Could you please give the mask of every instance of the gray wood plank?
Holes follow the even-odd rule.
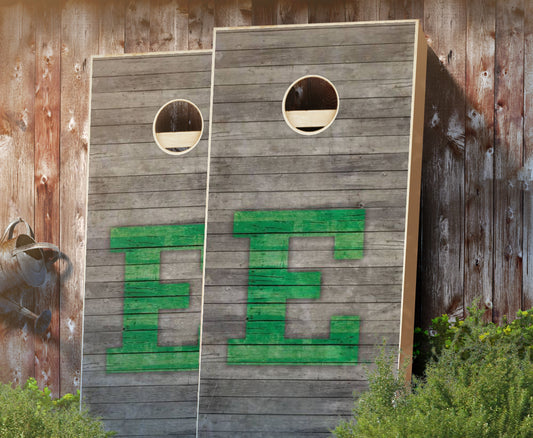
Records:
[[[205,105],[209,105],[210,88],[193,88],[187,89],[179,88],[179,84],[175,84],[174,88],[151,90],[145,90],[133,92],[129,91],[109,91],[103,92],[93,89],[91,104],[91,110],[98,110],[113,109],[118,110],[126,108],[159,107],[171,100],[179,98],[190,100],[200,107]],[[389,88],[396,88],[391,85]]]
[[[180,207],[180,208],[205,206],[206,195],[204,190],[170,190],[163,193],[159,192],[121,193],[93,194],[88,196],[88,206],[92,211],[116,209],[127,209],[131,210],[136,209],[149,208]]]
[[[415,23],[397,23],[389,22],[385,24],[369,24],[337,26],[321,25],[314,27],[277,28],[249,30],[217,30],[217,40],[216,51],[242,49],[275,48],[280,46],[287,47],[317,47],[333,45],[374,44],[400,43],[398,42],[411,43],[414,39]]]
[[[177,187],[185,189],[197,189],[201,190],[206,188],[206,181],[205,174],[199,173],[192,174],[181,174],[148,176],[131,176],[118,178],[116,177],[93,177],[89,179],[89,194],[108,193],[130,193],[164,191],[161,187],[161,183],[164,179],[165,185],[164,189],[173,190]]]
[[[84,399],[90,400],[91,403],[117,403],[140,402],[146,403],[153,402],[166,402],[187,401],[191,402],[196,401],[197,391],[198,388],[196,384],[192,383],[188,385],[175,385],[170,382],[166,385],[160,386],[155,385],[151,386],[126,386],[122,387],[116,386],[111,392],[107,386],[97,387],[90,387],[84,388],[83,395]]]
[[[109,315],[107,316],[115,315],[119,316],[124,314],[123,308],[124,304],[124,299],[120,298],[106,298],[102,299],[95,299],[87,300],[85,304],[85,316]],[[196,318],[194,309],[200,309],[201,296],[197,295],[190,295],[190,304],[188,308],[180,309],[164,309],[167,311],[172,311],[173,318],[177,320],[183,319]],[[151,314],[151,312],[147,310],[146,314]],[[134,313],[138,314],[142,315],[142,313]],[[170,318],[170,313],[168,317]]]
[[[336,281],[328,284],[335,285],[342,285],[353,279],[353,284],[367,284],[371,285],[384,284],[400,284],[402,279],[402,269],[398,267],[382,267],[378,268],[375,267],[371,268],[359,268],[339,269],[329,268],[320,270],[323,276],[332,276]],[[206,269],[206,285],[235,286],[248,285],[248,269]]]
[[[366,119],[375,118],[406,117],[410,117],[410,107],[411,101],[410,97],[386,98],[362,98],[349,99],[339,96],[339,111],[335,120],[350,119]],[[255,121],[276,121],[283,120],[282,108],[282,95],[279,100],[271,101],[260,101],[228,104],[224,102],[215,104],[213,108],[217,123],[232,122]]]
[[[84,388],[88,387],[117,386],[121,387],[132,386],[138,387],[147,386],[164,386],[168,384],[170,380],[177,386],[182,385],[194,385],[198,378],[198,370],[187,371],[185,370],[173,373],[165,372],[136,373],[132,380],[132,373],[106,373],[104,364],[105,362],[105,354],[91,355],[91,368],[94,368],[94,360],[100,359],[101,370],[97,370],[93,369],[89,370],[84,364],[83,372]],[[84,382],[88,382],[86,386]]]
[[[361,136],[367,136],[396,135],[408,135],[410,127],[410,119],[407,117],[391,118],[359,119],[345,119],[335,120],[328,128],[317,135],[324,137],[331,138]],[[303,142],[302,135],[295,132],[283,121],[271,121],[263,122],[260,119],[254,123],[240,122],[214,123],[212,126],[212,139],[216,148],[216,143],[220,140],[237,140],[252,139],[250,140],[269,138],[274,141],[278,138],[288,138],[297,139]],[[120,142],[129,137],[120,137],[118,132],[115,141]]]
[[[135,75],[111,77],[97,77],[93,78],[93,89],[99,93],[125,91],[133,92],[136,91],[142,91],[172,89],[175,90],[201,88],[205,89],[210,82],[211,71],[209,70],[195,72],[185,72],[157,73],[146,75]]]
[[[113,315],[104,312],[101,304],[96,301],[104,301],[106,304],[110,299],[114,304],[115,309],[119,307],[117,298],[108,298],[100,300],[87,300],[91,313],[86,313],[84,321],[87,333],[96,333],[105,332],[105,333],[122,331],[123,325],[123,318],[121,313]],[[161,331],[166,331],[170,334],[172,331],[176,335],[175,330],[182,328],[196,334],[199,322],[200,303],[200,299],[193,301],[192,306],[188,309],[167,309],[159,311],[158,326]],[[142,313],[138,318],[143,319]],[[94,306],[89,303],[94,301]],[[94,310],[94,314],[90,314],[93,312],[92,307]]]
[[[159,73],[165,73],[180,72],[184,73],[210,70],[212,55],[211,51],[207,51],[203,53],[194,52],[196,53],[180,52],[177,57],[176,54],[166,54],[130,56],[132,55],[110,58],[94,58],[93,63],[93,77],[108,76],[116,76],[153,74],[155,70]]]
[[[405,79],[412,76],[412,62],[406,61],[397,61],[395,62],[356,63],[301,65],[271,66],[242,68],[238,67],[231,67],[220,69],[216,66],[215,75],[215,86],[224,85],[264,84],[266,86],[275,83],[285,83],[287,88],[296,80],[307,75],[318,75],[323,76],[334,83],[339,80],[344,80],[348,77],[352,80],[391,79]],[[154,81],[152,85],[143,85],[147,89],[157,89],[157,84],[161,88],[166,88]],[[159,82],[163,82],[162,77]]]
[[[412,60],[414,53],[413,41],[405,43],[344,45],[335,45],[319,47],[301,47],[291,48],[280,46],[273,48],[259,48],[252,50],[247,50],[244,56],[241,50],[217,50],[215,56],[215,64],[217,69],[231,67],[237,64],[242,67],[248,66],[313,64],[359,62],[383,62]]]
[[[196,402],[181,402],[177,402],[127,403],[92,403],[90,411],[94,415],[99,417],[103,420],[113,420],[122,419],[126,420],[137,419],[191,419],[196,417]]]
[[[167,419],[164,421],[160,419],[111,420],[106,420],[106,427],[112,430],[116,429],[120,429],[120,436],[125,436],[130,437],[147,435],[152,436],[162,434],[166,436],[180,436],[180,434],[191,435],[195,435],[196,421],[196,416],[188,419]]]
[[[142,124],[152,124],[156,115],[159,110],[168,101],[162,101],[157,106],[141,107],[130,107],[106,109],[93,109],[91,112],[91,126],[112,126],[116,125],[137,123]],[[209,117],[209,95],[206,91],[201,100],[192,101],[201,111],[202,117],[206,126],[208,125]],[[182,92],[168,100],[179,99],[177,98],[190,100]]]
[[[334,80],[334,85],[341,99],[374,98],[409,97],[412,92],[412,78],[371,79],[365,80],[348,80],[346,78],[338,78]],[[284,81],[279,83],[270,83],[267,88],[262,84],[217,85],[217,93],[213,97],[215,105],[222,102],[249,102],[260,101],[264,102],[273,101],[281,102],[284,95],[291,83],[291,82]]]
[[[91,129],[91,142],[95,144],[104,144],[108,145],[116,143],[135,143],[139,142],[152,143],[154,147],[157,147],[153,138],[152,124],[141,124],[133,123],[126,125],[102,126],[93,126]],[[207,142],[209,135],[208,130],[204,128],[201,139],[196,147],[207,147]],[[181,158],[181,156],[176,156],[172,158]],[[205,113],[201,107],[202,114]]]

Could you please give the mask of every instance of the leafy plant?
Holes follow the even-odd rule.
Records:
[[[355,407],[353,419],[338,426],[334,433],[337,438],[358,437],[433,437],[437,438],[472,437],[533,438],[533,310],[518,312],[517,319],[512,322],[501,325],[483,322],[483,310],[474,307],[469,309],[470,315],[463,321],[451,325],[446,315],[434,321],[433,359],[427,364],[425,378],[408,383],[401,373],[395,372],[394,357],[381,354],[377,360],[375,370],[369,374],[369,391],[361,396]]]
[[[80,401],[79,390],[76,395],[67,394],[58,399],[53,399],[48,388],[40,390],[35,379],[30,378],[23,387],[13,387],[8,384],[0,384],[0,437],[19,438],[77,437],[84,438],[100,438],[113,436],[114,432],[105,432],[101,422],[91,417],[85,408],[80,409]]]

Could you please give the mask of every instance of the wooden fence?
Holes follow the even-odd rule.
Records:
[[[113,0],[43,1],[3,0],[0,4],[0,178],[0,226],[6,226],[13,217],[21,216],[33,225],[39,240],[56,243],[66,255],[46,289],[24,294],[24,302],[37,311],[48,308],[54,313],[50,332],[38,338],[23,320],[0,317],[0,381],[22,381],[34,375],[41,385],[48,385],[56,395],[79,388],[84,282],[87,192],[87,151],[89,140],[89,111],[90,59],[91,55],[211,48],[213,26],[230,26],[420,18],[430,47],[425,125],[418,296],[418,324],[426,325],[431,318],[446,311],[459,317],[476,296],[492,308],[487,315],[497,321],[521,308],[532,307],[533,258],[529,259],[529,247],[533,242],[533,200],[529,188],[533,175],[533,31],[533,0],[206,0]]]

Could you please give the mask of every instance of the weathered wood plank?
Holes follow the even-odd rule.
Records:
[[[523,245],[522,238],[522,191],[516,180],[517,173],[522,165],[523,155],[523,114],[524,72],[523,68],[524,58],[524,2],[519,0],[496,4],[496,41],[495,96],[495,139],[494,238],[494,298],[493,319],[498,322],[505,315],[513,318],[521,306]]]
[[[61,69],[60,60],[61,11],[58,2],[35,8],[36,37],[35,48],[36,71],[35,76],[35,184],[35,232],[39,240],[59,245],[60,233],[59,201],[60,147],[60,73]],[[53,268],[47,284],[36,292],[35,313],[39,314],[48,308],[52,313],[52,319],[49,331],[43,336],[36,337],[35,352],[35,375],[40,387],[48,386],[53,396],[57,398],[60,394],[60,354],[58,343],[60,332],[60,291],[57,270]]]
[[[384,62],[405,61],[413,58],[413,43],[402,43],[392,44],[378,45],[373,44],[361,45],[328,46],[320,48],[311,47],[288,49],[284,48],[258,49],[251,50],[251,53],[247,53],[245,62],[239,62],[239,65],[250,67],[287,64],[287,60],[293,65],[315,65],[331,63],[346,63],[350,60],[355,60],[360,63],[369,62]],[[215,56],[217,68],[229,68],[242,58],[242,50],[217,51]]]
[[[344,0],[336,0],[325,2],[318,0],[309,0],[309,23],[336,22],[344,22],[346,18]]]
[[[219,85],[242,85],[262,83],[264,86],[282,82],[289,85],[293,80],[306,75],[321,75],[334,82],[348,78],[352,80],[391,79],[405,79],[411,76],[412,63],[404,61],[394,61],[392,62],[379,62],[305,65],[269,66],[240,69],[236,67],[230,67],[218,69],[216,79]]]
[[[126,8],[125,23],[125,46],[124,48],[126,53],[133,53],[150,52],[150,0],[129,0]]]
[[[100,0],[99,23],[99,42],[98,55],[112,55],[124,53],[125,43],[125,30],[126,0],[116,0],[111,2]],[[94,70],[94,62],[93,67]]]
[[[422,324],[426,327],[435,315],[446,313],[463,316],[464,242],[464,202],[463,197],[464,163],[465,101],[463,92],[465,72],[465,42],[466,16],[465,1],[459,0],[443,3],[437,0],[424,2],[424,30],[435,38],[427,41],[433,50],[428,57],[428,79],[426,90],[426,110],[424,137],[424,154],[422,192],[422,265],[421,290],[423,290],[421,306],[432,311],[423,313]]]
[[[35,24],[31,5],[20,2],[10,2],[0,5],[0,32],[4,37],[0,45],[3,61],[0,67],[1,82],[0,87],[0,143],[2,162],[0,169],[0,179],[2,186],[0,197],[0,224],[3,229],[14,219],[20,216],[33,225],[34,217],[33,205],[35,197],[34,164],[34,121],[35,57]],[[0,321],[0,336],[3,352],[0,359],[0,381],[7,383],[23,384],[27,378],[33,376],[35,363],[33,326],[30,321],[17,314],[3,314]],[[16,290],[11,292],[11,298],[26,306],[33,307],[33,290]]]
[[[210,58],[205,56],[205,54],[200,52],[194,52],[188,53],[184,51],[178,57],[174,54],[164,54],[160,53],[154,54],[134,55],[126,57],[108,58],[104,58],[98,57],[94,59],[94,77],[132,76],[133,75],[150,75],[156,73],[181,73],[201,71],[208,71],[210,68]],[[154,64],[157,64],[157,70],[154,71]]]
[[[346,0],[345,5],[346,21],[377,21],[379,18],[379,2],[371,0]]]
[[[187,99],[196,102],[200,105],[208,104],[208,101],[204,102],[205,98],[205,89],[200,88],[198,89],[177,89],[143,91],[134,93],[122,91],[120,92],[92,93],[92,110],[110,109],[117,110],[128,108],[154,107],[160,105],[173,99],[177,96],[182,96]]]
[[[150,9],[150,51],[155,52],[186,50],[188,47],[188,0],[151,0]]]
[[[494,148],[494,105],[495,1],[471,1],[467,3],[466,70],[466,82],[465,86],[467,102],[466,119],[465,154],[465,274],[464,300],[465,306],[470,306],[474,299],[480,298],[487,307],[492,307],[493,279],[493,207],[494,162],[493,158]]]
[[[262,49],[277,48],[281,44],[287,48],[302,47],[319,47],[364,44],[371,44],[408,43],[413,41],[414,33],[414,23],[367,24],[356,27],[348,25],[330,26],[325,24],[323,27],[317,26],[312,39],[307,38],[308,28],[296,27],[280,32],[274,28],[245,30],[252,33],[246,38],[242,38],[242,31],[236,30],[222,31],[225,35],[224,39],[217,43],[217,51],[234,50]]]
[[[197,385],[192,383],[189,385],[175,385],[167,383],[167,385],[161,386],[156,385],[147,387],[143,386],[139,387],[131,386],[117,387],[115,391],[109,391],[109,388],[105,386],[99,387],[89,387],[84,390],[84,395],[94,403],[116,403],[141,402],[145,403],[152,402],[162,402],[189,401],[196,401]]]
[[[524,13],[524,167],[527,173],[532,168],[533,152],[533,16],[533,6],[530,2],[526,2]],[[525,258],[523,266],[522,309],[529,309],[533,306],[533,200],[531,186],[532,182],[531,173],[528,174],[529,178],[524,178],[523,234],[523,257]]]
[[[214,19],[214,14],[215,0],[189,0],[188,8],[189,22],[189,50],[206,49],[212,49]]]
[[[141,419],[188,419],[196,417],[196,409],[194,405],[189,402],[183,402],[175,401],[177,402],[127,403],[97,403],[91,404],[91,413],[105,420],[134,419],[134,418]]]
[[[74,392],[80,386],[81,348],[85,253],[86,205],[87,188],[85,180],[87,173],[87,153],[89,137],[90,54],[98,52],[98,5],[91,2],[73,1],[65,4],[62,13],[61,103],[60,162],[61,169],[60,190],[60,212],[62,224],[60,244],[68,259],[62,263],[62,270],[70,269],[73,275],[61,280],[61,316],[60,349],[70,353],[61,355],[61,393]],[[85,38],[78,38],[81,33]]]
[[[252,0],[217,0],[214,5],[214,23],[215,27],[228,27],[247,26],[251,24],[252,12]]]
[[[132,76],[106,77],[102,77],[94,78],[93,83],[95,88],[101,93],[107,92],[128,91],[137,91],[171,89],[176,89],[176,84],[187,82],[187,89],[194,88],[205,88],[210,79],[210,71],[201,71],[199,72],[165,73],[148,75]]]

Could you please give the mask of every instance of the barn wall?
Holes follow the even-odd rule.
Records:
[[[397,0],[199,0],[15,1],[0,2],[0,134],[0,226],[5,227],[13,217],[22,216],[34,226],[38,239],[59,245],[65,256],[45,289],[24,294],[24,302],[37,310],[53,309],[52,329],[44,336],[36,337],[22,319],[2,317],[0,324],[0,380],[19,382],[32,375],[58,395],[79,388],[84,280],[87,183],[87,152],[89,137],[90,55],[211,48],[213,26],[226,26],[420,18],[430,47],[434,50],[428,58],[428,79],[425,124],[418,295],[418,323],[426,325],[431,318],[446,311],[460,317],[471,300],[479,295],[492,309],[487,315],[497,321],[523,307],[533,306],[529,252],[533,203],[530,192],[533,121],[533,2],[527,0]]]

